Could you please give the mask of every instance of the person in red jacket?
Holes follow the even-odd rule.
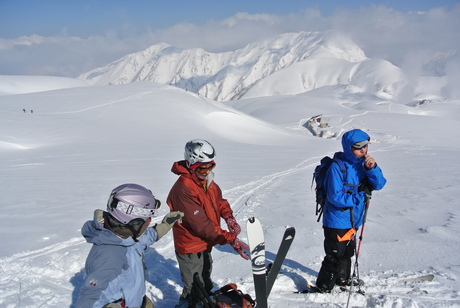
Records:
[[[249,259],[248,253],[249,247],[240,241],[236,236],[241,232],[241,228],[233,216],[233,212],[227,200],[222,197],[221,189],[214,181],[213,168],[217,165],[214,161],[215,149],[207,140],[195,139],[186,143],[185,147],[184,160],[178,161],[173,164],[171,171],[180,176],[172,187],[167,199],[167,203],[172,211],[180,211],[185,214],[181,223],[176,224],[173,228],[173,233],[176,256],[179,266],[183,286],[183,291],[176,308],[188,308],[192,298],[193,274],[198,274],[207,291],[211,292],[213,285],[211,275],[213,262],[211,252],[213,246],[229,244],[245,259]],[[226,221],[228,231],[221,228],[221,217]]]

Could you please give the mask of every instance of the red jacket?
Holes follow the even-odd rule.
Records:
[[[172,188],[167,198],[167,203],[172,211],[181,211],[185,213],[181,223],[174,224],[173,229],[173,233],[176,252],[180,254],[195,253],[201,252],[218,244],[222,245],[230,243],[234,240],[234,235],[220,227],[221,217],[225,217],[233,213],[227,200],[222,198],[222,193],[220,188],[213,180],[213,172],[208,174],[206,184],[200,182],[198,178],[186,167],[185,160],[173,163],[171,171],[180,176]]]

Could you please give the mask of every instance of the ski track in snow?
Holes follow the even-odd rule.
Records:
[[[251,205],[250,199],[277,181],[294,173],[300,172],[317,164],[318,158],[311,158],[290,169],[265,176],[255,181],[224,191],[223,194],[229,199],[237,198],[231,202],[235,217],[243,216],[249,218],[252,211],[255,205]]]
[[[72,238],[72,239],[34,251],[23,252],[0,260],[0,307],[10,308],[23,307],[72,307],[78,295],[78,290],[84,279],[83,266],[90,247],[83,238]],[[457,291],[449,288],[443,282],[456,280],[445,273],[435,273],[435,278],[432,282],[408,280],[431,272],[389,272],[362,273],[360,277],[367,283],[363,288],[365,295],[352,293],[350,299],[350,307],[460,307]],[[174,245],[169,232],[162,240],[162,245],[154,245],[146,252],[147,274],[147,293],[154,301],[157,307],[174,307],[181,290],[181,284],[174,253]],[[304,267],[289,266],[292,262],[285,262],[277,279],[269,299],[270,307],[270,298],[275,298],[277,302],[285,302],[287,307],[303,307],[307,304],[311,307],[345,307],[350,293],[334,290],[332,294],[288,294],[308,282],[314,282],[316,277]],[[306,160],[290,169],[264,176],[257,180],[227,190],[222,193],[230,200],[236,216],[243,226],[243,220],[255,215],[254,211],[259,203],[257,199],[263,197],[264,192],[271,190],[285,178],[301,173],[317,164],[321,157],[314,157]],[[237,284],[242,289],[253,293],[252,275],[249,271]],[[219,261],[215,260],[215,267],[219,266]]]

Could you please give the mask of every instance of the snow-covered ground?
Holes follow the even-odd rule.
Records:
[[[288,293],[315,281],[323,256],[321,224],[316,222],[314,193],[310,188],[313,169],[321,157],[340,149],[340,133],[353,128],[361,128],[371,134],[370,154],[374,156],[389,182],[384,189],[374,193],[362,242],[359,269],[366,295],[352,294],[349,307],[460,307],[460,222],[457,196],[460,188],[459,139],[460,102],[440,99],[404,104],[338,86],[323,88],[297,95],[254,98],[222,104],[176,88],[149,82],[143,82],[106,87],[58,87],[63,89],[40,92],[29,87],[29,80],[14,79],[16,91],[4,91],[0,99],[0,172],[2,179],[0,206],[2,245],[0,252],[0,307],[73,307],[83,280],[83,266],[90,247],[79,233],[84,222],[92,218],[94,209],[104,209],[110,191],[119,184],[133,182],[149,187],[163,203],[176,178],[170,171],[173,162],[182,159],[184,142],[194,138],[205,138],[217,148],[216,181],[231,204],[243,229],[241,239],[246,242],[246,220],[255,215],[262,221],[266,235],[267,259],[273,260],[284,229],[293,225],[298,232],[268,301],[270,307],[345,307],[349,293],[297,295]],[[174,307],[182,288],[173,249],[172,235],[168,234],[147,251],[147,293],[158,308]],[[213,279],[220,286],[232,282],[255,297],[250,262],[244,260],[227,245],[215,247]],[[329,123],[329,131],[339,137],[327,139],[312,136],[303,125],[309,118],[319,114]],[[436,275],[432,282],[415,282],[407,279],[427,274]],[[0,89],[7,89],[8,76],[1,76]],[[158,220],[168,211],[165,205]]]

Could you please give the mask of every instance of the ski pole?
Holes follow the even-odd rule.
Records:
[[[357,293],[363,294],[359,280],[359,266],[358,259],[360,252],[361,245],[363,237],[364,229],[367,217],[367,214],[370,202],[372,191],[367,185],[365,188],[365,208],[363,218],[363,222],[360,233],[358,246],[357,249],[355,247],[355,262],[354,264],[352,277],[350,286],[350,290],[347,302],[347,308],[349,307],[349,303],[352,292],[353,284],[353,278],[357,276],[358,289]]]
[[[360,253],[361,243],[362,243],[364,230],[367,214],[368,208],[368,204],[366,204],[366,206],[364,214],[363,223],[361,229],[360,235],[359,238],[358,248],[356,254],[356,263],[358,258],[358,257]]]

